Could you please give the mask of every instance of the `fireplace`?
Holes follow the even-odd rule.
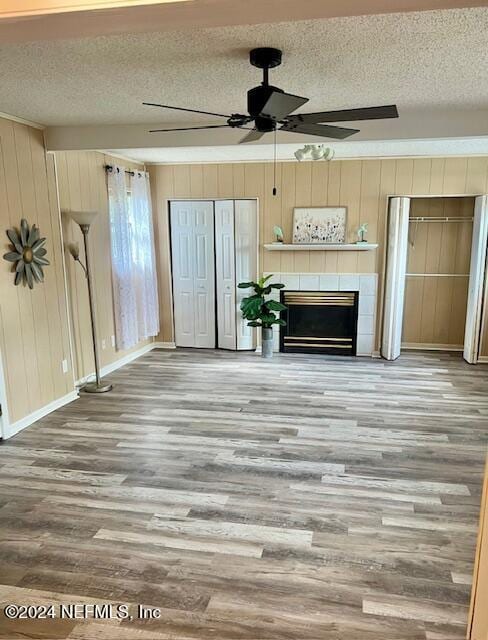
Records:
[[[287,322],[286,326],[280,326],[280,351],[287,353],[316,353],[356,356],[357,323],[358,319],[358,292],[338,291],[334,292],[316,291],[281,291],[280,293],[282,303],[288,307],[287,311],[282,313],[282,318]]]

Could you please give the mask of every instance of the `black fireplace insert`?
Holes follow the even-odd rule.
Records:
[[[287,306],[287,310],[280,315],[288,324],[280,327],[280,351],[291,353],[316,353],[356,356],[357,323],[358,315],[358,292],[285,291],[281,290],[280,294],[281,302]]]

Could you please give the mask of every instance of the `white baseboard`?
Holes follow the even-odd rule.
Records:
[[[478,363],[488,363],[488,356],[479,356],[477,360]]]
[[[78,398],[78,389],[74,389],[73,391],[14,423],[3,425],[4,431],[2,435],[4,439],[8,439],[16,434],[20,431],[59,408]],[[102,378],[123,366],[133,361],[152,350],[157,348],[166,349],[176,349],[174,342],[152,342],[144,346],[101,368],[100,374]],[[75,383],[78,388],[82,386],[94,378],[95,374],[93,373],[80,379]]]
[[[100,375],[102,378],[108,375],[114,371],[144,355],[155,348],[158,343],[150,343],[140,348],[101,368]],[[79,387],[94,379],[95,375],[94,372],[76,381],[76,386]]]
[[[79,398],[78,392],[74,390],[64,396],[48,404],[16,422],[10,424],[4,425],[4,431],[3,438],[8,439],[27,427],[54,411]]]
[[[154,342],[152,346],[154,350],[155,349],[176,349],[176,347],[175,342]]]
[[[464,349],[463,345],[451,345],[447,344],[427,343],[401,343],[401,349],[410,350],[418,350],[441,351],[463,351]]]
[[[3,438],[7,439],[13,436],[25,428],[44,417],[50,413],[79,398],[78,389],[74,390],[61,398],[54,401],[14,423],[10,424],[4,424],[4,429]],[[174,343],[154,342],[146,345],[101,368],[101,377],[105,376],[156,348],[175,349]],[[81,387],[87,382],[93,379],[95,374],[93,373],[75,382],[77,387]]]

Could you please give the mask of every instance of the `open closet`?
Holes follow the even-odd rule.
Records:
[[[239,282],[257,279],[257,201],[250,199],[238,200],[190,200],[170,201],[171,261],[172,273],[175,343],[177,347],[216,348],[242,350],[255,348],[253,332],[242,318],[239,303],[248,292],[237,288]]]
[[[488,195],[470,196],[390,197],[389,203],[382,345],[381,355],[388,360],[399,358],[402,349],[462,350],[464,359],[473,364],[478,361],[485,290],[485,280],[488,226]]]
[[[440,198],[415,198],[411,200],[410,211],[404,312],[403,317],[402,349],[423,349],[463,351],[466,320],[473,229],[474,197]]]

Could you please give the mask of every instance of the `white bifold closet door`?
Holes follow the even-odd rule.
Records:
[[[175,345],[183,347],[214,348],[216,336],[215,313],[215,270],[214,247],[214,224],[213,201],[173,201],[170,208],[172,253],[173,291],[175,323]]]
[[[218,347],[224,349],[235,350],[237,346],[236,325],[236,288],[235,263],[234,200],[229,200],[215,201],[215,236],[216,282]]]
[[[249,350],[255,348],[253,331],[242,317],[240,302],[251,291],[237,288],[238,283],[257,279],[257,204],[255,200],[221,200],[215,202],[216,284],[218,348],[236,350]]]
[[[383,330],[381,356],[387,360],[395,360],[400,356],[403,320],[408,244],[410,197],[393,197],[389,200],[387,247],[387,260],[384,303]]]
[[[255,200],[218,200],[214,201],[174,201],[170,202],[175,340],[176,346],[246,350],[255,348],[255,336],[240,313],[240,301],[251,292],[237,288],[238,282],[255,280],[257,275],[257,204]]]
[[[236,284],[257,280],[258,231],[257,226],[257,200],[235,200],[235,254]],[[242,299],[250,295],[251,290],[236,288],[237,336],[237,350],[250,350],[255,348],[256,331],[247,326],[247,322],[242,317],[240,306]]]
[[[474,364],[478,362],[480,346],[483,306],[487,284],[485,279],[487,256],[488,228],[488,195],[483,195],[475,198],[475,205],[472,240],[469,284],[463,358],[469,363]]]

